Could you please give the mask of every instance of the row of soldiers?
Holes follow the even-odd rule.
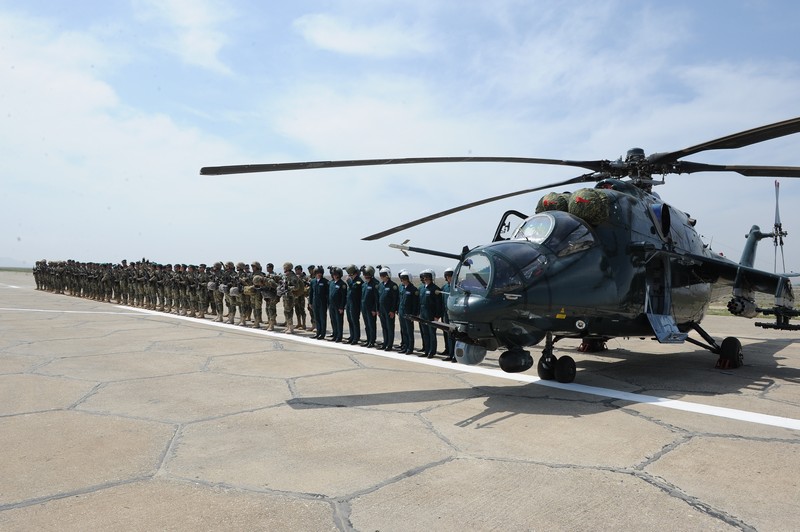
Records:
[[[421,356],[433,357],[437,352],[437,328],[424,322],[447,321],[446,302],[453,273],[452,268],[445,271],[445,285],[441,288],[435,285],[435,272],[425,269],[419,274],[420,286],[415,286],[410,272],[403,270],[398,275],[399,283],[393,282],[389,268],[379,266],[376,279],[376,268],[368,266],[329,267],[330,281],[321,266],[308,266],[308,273],[288,262],[283,264],[283,274],[275,272],[273,263],[268,263],[264,272],[258,260],[251,263],[218,262],[212,265],[160,264],[144,260],[130,263],[124,260],[118,264],[69,261],[54,262],[38,261],[33,270],[37,289],[198,318],[213,317],[215,321],[234,324],[238,313],[238,324],[273,331],[277,323],[277,304],[282,301],[285,332],[291,334],[297,329],[315,332],[315,338],[360,345],[390,351],[395,349],[410,355],[415,351],[414,323],[408,317],[420,316],[419,328],[423,343]],[[453,361],[453,341],[445,333],[445,349],[441,354]],[[400,321],[401,341],[398,347],[394,343],[396,317]],[[343,328],[346,317],[350,336],[345,341]],[[382,342],[377,342],[377,324],[379,320],[382,332]],[[361,343],[361,324],[363,320],[365,339]],[[327,330],[329,321],[332,329],[329,339]]]

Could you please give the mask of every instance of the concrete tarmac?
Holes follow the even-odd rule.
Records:
[[[735,334],[745,346],[745,366],[735,370],[714,370],[715,356],[690,344],[667,346],[648,339],[612,340],[604,356],[576,352],[577,342],[559,341],[556,355],[571,354],[579,366],[575,384],[537,381],[535,369],[516,377],[498,370],[496,352],[477,368],[315,340],[307,336],[267,332],[36,291],[30,273],[0,272],[0,530],[378,530],[385,531],[454,530],[797,530],[800,507],[800,334],[757,329],[750,320],[710,316],[702,324],[716,339]]]

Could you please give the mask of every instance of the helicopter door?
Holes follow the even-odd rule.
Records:
[[[660,343],[683,343],[688,335],[679,331],[672,312],[671,293],[671,264],[667,256],[657,255],[650,260],[646,269],[646,279],[645,312],[656,336]]]

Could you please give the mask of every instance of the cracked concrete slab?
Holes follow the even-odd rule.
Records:
[[[0,452],[2,456],[3,472],[0,476],[0,508],[22,504],[32,499],[43,499],[75,491],[82,491],[103,485],[152,475],[158,470],[164,453],[176,430],[170,425],[69,411],[57,411],[0,418]]]
[[[462,459],[425,470],[413,478],[409,478],[352,499],[350,520],[355,530],[430,530],[445,531],[484,530],[572,530],[596,529],[628,531],[657,530],[685,531],[704,530],[737,530],[736,525],[711,516],[680,498],[664,493],[662,489],[631,473],[587,468],[554,467],[517,461]]]
[[[37,373],[54,376],[60,376],[94,381],[109,382],[145,378],[200,371],[206,366],[207,358],[201,355],[158,352],[132,352],[109,355],[92,355],[88,357],[71,357],[54,360],[39,367]]]
[[[434,462],[443,460],[453,455],[453,449],[443,441],[421,420],[411,414],[386,416],[384,412],[341,408],[293,408],[283,406],[194,424],[184,428],[179,436],[166,465],[166,472],[182,478],[224,484],[245,489],[278,491],[339,497],[361,490]]]
[[[662,345],[650,340],[611,340],[605,353],[579,353],[573,340],[558,342],[556,355],[569,353],[579,364],[575,385],[538,382],[534,371],[512,376],[497,370],[497,352],[475,368],[311,340],[309,332],[288,336],[35,291],[30,274],[0,273],[0,528],[58,530],[119,529],[463,530],[467,529],[784,530],[795,528],[800,460],[800,334],[756,329],[747,320],[709,316],[703,324],[715,338],[737,334],[745,346],[745,368],[715,371],[713,355],[692,345]]]
[[[521,460],[543,463],[604,467],[633,467],[652,457],[679,438],[678,434],[656,423],[630,415],[622,415],[611,407],[593,402],[553,400],[542,399],[533,401],[522,397],[492,396],[472,399],[426,412],[424,416],[463,453],[474,456]],[[591,435],[591,441],[576,442],[575,433]],[[580,446],[592,447],[589,452]]]
[[[215,486],[165,480],[149,480],[109,487],[92,492],[49,501],[36,505],[8,510],[0,514],[0,528],[6,531],[121,530],[131,529],[150,530],[336,530],[332,520],[333,509],[329,503],[270,494],[259,494]]]
[[[109,383],[78,405],[77,410],[162,421],[168,423],[183,423],[263,408],[287,401],[292,397],[285,381],[259,378],[214,374],[206,372],[194,372],[185,374]]]
[[[75,403],[91,391],[96,383],[91,383],[61,379],[41,375],[19,374],[17,375],[0,375],[0,416],[66,408]]]
[[[800,478],[797,466],[800,461],[800,445],[795,441],[753,441],[721,437],[697,436],[687,443],[678,447],[649,466],[645,470],[664,479],[688,495],[721,509],[758,529],[787,530],[796,529],[800,512]]]
[[[248,354],[219,355],[212,358],[208,366],[210,371],[229,374],[259,376],[278,378],[295,378],[333,372],[353,370],[358,368],[357,364],[346,354],[334,353],[321,353],[308,350],[292,351],[282,350],[278,351],[264,351]]]

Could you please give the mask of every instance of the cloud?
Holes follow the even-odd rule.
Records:
[[[222,74],[231,74],[231,70],[220,58],[220,52],[228,42],[228,38],[220,26],[234,16],[229,4],[212,0],[135,0],[134,5],[138,17],[143,20],[161,25],[162,29],[156,40],[160,47],[176,55],[187,64],[198,66]]]
[[[421,55],[428,54],[436,48],[435,40],[424,30],[417,25],[405,24],[398,22],[364,23],[360,24],[348,19],[327,14],[318,13],[301,16],[293,22],[294,28],[309,42],[317,48],[342,54],[381,58]]]

